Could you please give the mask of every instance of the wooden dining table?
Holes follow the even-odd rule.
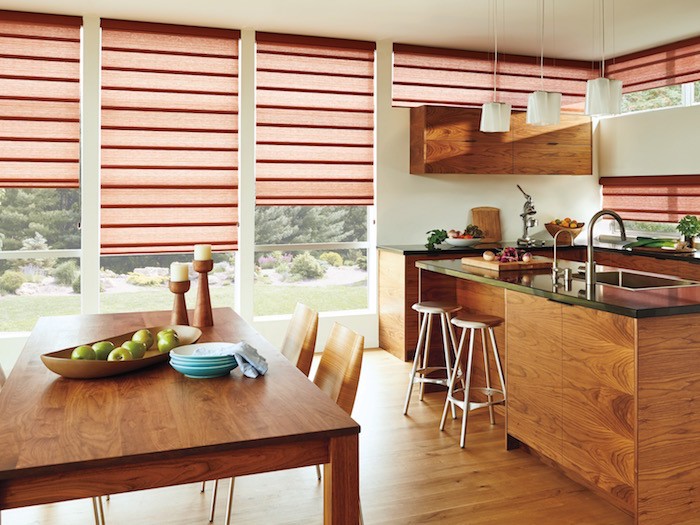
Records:
[[[245,378],[237,368],[226,376],[209,379],[191,379],[177,372],[166,362],[123,375],[94,379],[67,379],[49,371],[39,359],[42,354],[169,322],[170,312],[154,312],[44,317],[38,321],[0,394],[0,510],[20,507],[320,464],[324,464],[324,523],[342,525],[359,523],[358,424],[230,308],[214,308],[214,326],[202,328],[201,341],[247,341],[268,361],[269,371],[257,379]]]

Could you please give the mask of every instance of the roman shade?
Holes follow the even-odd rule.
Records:
[[[608,76],[623,81],[623,92],[632,92],[685,83],[700,81],[700,36],[643,51],[618,57],[606,62],[606,69]]]
[[[424,105],[444,105],[476,107],[493,100],[493,74],[494,62],[492,53],[427,47],[401,44],[393,44],[393,67],[392,100],[393,106],[408,107]],[[513,108],[523,109],[527,107],[528,95],[535,90],[562,92],[562,108],[569,111],[582,111],[586,90],[586,81],[599,75],[596,69],[588,62],[544,58],[544,83],[540,78],[540,57],[499,54],[497,84],[499,102],[510,103]]]
[[[686,215],[700,215],[700,175],[683,175],[679,176],[637,176],[615,177],[601,177],[600,182],[603,187],[603,207],[615,210],[626,220],[658,222],[677,222]]]
[[[75,17],[0,11],[0,187],[75,188],[79,187],[80,159],[80,35],[82,18]]]
[[[257,33],[257,74],[256,205],[373,205],[374,149],[374,43],[265,33]]]
[[[190,251],[195,243],[210,243],[215,250],[233,250],[237,248],[238,140],[238,31],[232,30],[108,20],[102,20],[101,153],[101,253],[106,254],[177,252]]]

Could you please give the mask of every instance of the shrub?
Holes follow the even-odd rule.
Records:
[[[154,275],[146,275],[139,273],[133,272],[129,272],[126,282],[138,286],[158,286],[163,284],[168,281],[168,276]]]
[[[69,260],[58,265],[52,272],[52,274],[58,284],[70,286],[74,283],[78,274],[78,268],[76,262],[73,260]]]
[[[72,288],[74,293],[79,294],[81,291],[81,286],[80,275],[78,275],[74,280],[72,283]],[[100,288],[100,292],[104,291],[101,286]]]
[[[291,264],[290,270],[291,276],[298,276],[303,279],[317,279],[323,276],[325,272],[318,260],[317,260],[307,252],[305,252],[294,257]]]
[[[323,261],[327,262],[330,266],[339,267],[343,265],[343,259],[338,253],[334,252],[323,252],[319,258]]]
[[[13,294],[19,289],[26,280],[24,276],[21,272],[9,270],[0,275],[0,289]]]
[[[357,265],[359,269],[367,271],[367,257],[363,255],[357,257],[356,262]]]

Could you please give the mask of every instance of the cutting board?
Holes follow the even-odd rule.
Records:
[[[491,207],[477,207],[471,209],[472,218],[471,219],[471,223],[479,227],[484,233],[484,242],[497,242],[502,240],[501,235],[500,210],[499,208]]]
[[[510,262],[488,261],[480,257],[463,257],[461,261],[463,265],[467,265],[498,272],[509,271],[520,271],[544,269],[552,269],[552,259],[536,256],[529,262]]]

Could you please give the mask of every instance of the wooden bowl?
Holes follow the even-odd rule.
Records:
[[[546,223],[545,227],[553,238],[558,232],[562,230],[566,231],[569,235],[565,233],[559,235],[557,239],[557,245],[563,245],[573,243],[574,239],[578,236],[583,229],[585,225],[584,223],[576,223],[579,225],[575,228],[569,228],[561,226],[556,224]]]

